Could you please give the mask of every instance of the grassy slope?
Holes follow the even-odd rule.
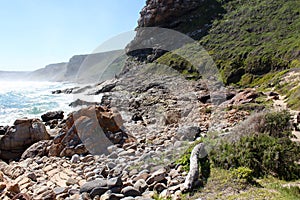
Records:
[[[213,25],[208,35],[201,40],[201,44],[210,52],[221,71],[225,83],[237,83],[245,73],[256,75],[261,75],[273,70],[279,70],[300,64],[300,1],[296,0],[273,0],[269,1],[265,0],[233,0],[223,4],[227,13],[219,20],[215,20]]]
[[[247,199],[259,200],[263,199],[276,200],[280,199],[283,200],[294,200],[299,199],[300,195],[299,190],[293,187],[289,188],[283,187],[281,186],[287,184],[287,182],[277,179],[273,177],[268,177],[261,179],[257,179],[255,184],[249,184],[241,180],[235,179],[231,171],[216,168],[212,168],[211,172],[211,176],[208,181],[204,188],[201,188],[193,194],[184,195],[184,199],[198,199],[200,198],[208,200],[217,199],[231,200],[240,199],[249,200]],[[289,182],[290,185],[294,183]]]
[[[214,19],[208,34],[200,39],[200,43],[208,52],[211,55],[220,71],[220,76],[225,84],[236,83],[242,86],[244,82],[248,83],[257,77],[273,71],[296,67],[300,67],[300,0],[248,0],[218,0],[222,7],[222,16]],[[175,57],[170,54],[166,54],[157,61],[167,64],[166,60],[175,61],[171,63],[179,63]],[[194,19],[196,22],[192,20],[189,24],[182,27],[182,32],[186,32],[186,26],[194,27],[194,25],[199,19]],[[212,21],[207,19],[209,25]],[[191,67],[187,65],[187,70]]]

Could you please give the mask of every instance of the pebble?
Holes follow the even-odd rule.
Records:
[[[74,154],[71,159],[70,162],[73,163],[78,163],[80,160],[80,156],[76,154]]]

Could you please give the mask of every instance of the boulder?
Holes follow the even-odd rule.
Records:
[[[47,132],[44,124],[40,120],[36,119],[19,119],[14,122],[14,126],[9,128],[8,129],[4,136],[0,136],[0,159],[7,160],[13,159],[14,160],[20,159],[25,150],[33,144],[42,140],[49,140],[50,136]]]
[[[201,130],[199,127],[195,126],[184,126],[179,128],[178,129],[176,134],[176,138],[180,140],[194,141],[196,138],[200,136]]]
[[[126,196],[130,196],[134,197],[139,196],[141,195],[140,191],[135,188],[131,186],[126,186],[128,187],[123,188],[121,192],[123,194]]]
[[[239,105],[247,103],[251,103],[255,101],[255,99],[262,95],[262,93],[259,93],[257,92],[253,89],[245,89],[245,90],[240,92],[236,95],[230,100],[225,102],[225,103],[235,105]]]
[[[24,160],[28,158],[33,158],[38,156],[39,157],[47,156],[49,153],[48,147],[52,144],[52,141],[50,140],[44,140],[36,143],[31,146],[22,154],[21,159]]]
[[[65,126],[62,129],[58,135],[54,138],[53,143],[50,148],[49,153],[52,156],[66,156],[71,157],[75,154],[84,154],[88,153],[100,155],[103,154],[108,154],[107,148],[113,144],[122,145],[131,137],[122,129],[123,121],[120,114],[116,111],[103,106],[94,106],[96,105],[83,108],[78,111],[72,113],[66,120]]]
[[[62,111],[54,111],[52,112],[48,112],[42,115],[41,117],[43,121],[43,122],[47,122],[52,120],[56,120],[63,119],[64,117],[64,112]]]
[[[93,189],[103,187],[103,188],[107,186],[107,180],[105,179],[97,179],[89,182],[87,182],[81,186],[80,191],[80,193],[86,193],[84,192],[90,193]],[[108,188],[107,189],[108,191]]]

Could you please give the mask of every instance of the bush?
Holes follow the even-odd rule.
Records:
[[[265,116],[265,130],[261,130],[261,132],[265,132],[269,133],[270,136],[277,137],[285,137],[290,135],[289,133],[291,130],[291,126],[290,122],[291,118],[290,114],[287,110],[283,110],[285,111],[267,113]]]
[[[282,110],[284,111],[274,112],[261,112],[252,114],[252,115],[233,130],[233,133],[231,137],[234,137],[233,140],[239,139],[240,137],[252,135],[253,133],[262,134],[267,134],[270,136],[278,138],[291,136],[292,127],[290,122],[291,118],[291,117],[290,113],[286,110]]]
[[[210,157],[213,162],[215,166],[227,169],[242,167],[242,166],[247,167],[253,171],[253,176],[260,177],[268,174],[272,175],[281,179],[287,180],[296,179],[300,178],[300,167],[297,163],[300,159],[300,146],[296,143],[292,141],[288,138],[277,138],[270,136],[266,134],[254,134],[256,135],[241,137],[237,142],[233,143],[229,141],[224,141],[220,144],[210,153]]]
[[[246,167],[240,167],[236,169],[234,169],[232,173],[235,178],[247,181],[248,182],[252,182],[253,180],[253,170],[250,169]]]

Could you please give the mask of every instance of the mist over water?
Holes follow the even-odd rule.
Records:
[[[68,105],[73,101],[72,95],[61,94],[57,95],[53,95],[51,91],[60,89],[64,89],[74,87],[74,85],[69,83],[45,82],[16,81],[0,81],[0,125],[11,125],[16,119],[25,117],[30,118],[40,118],[41,115],[49,111],[60,110],[64,110],[66,115],[72,110]]]

